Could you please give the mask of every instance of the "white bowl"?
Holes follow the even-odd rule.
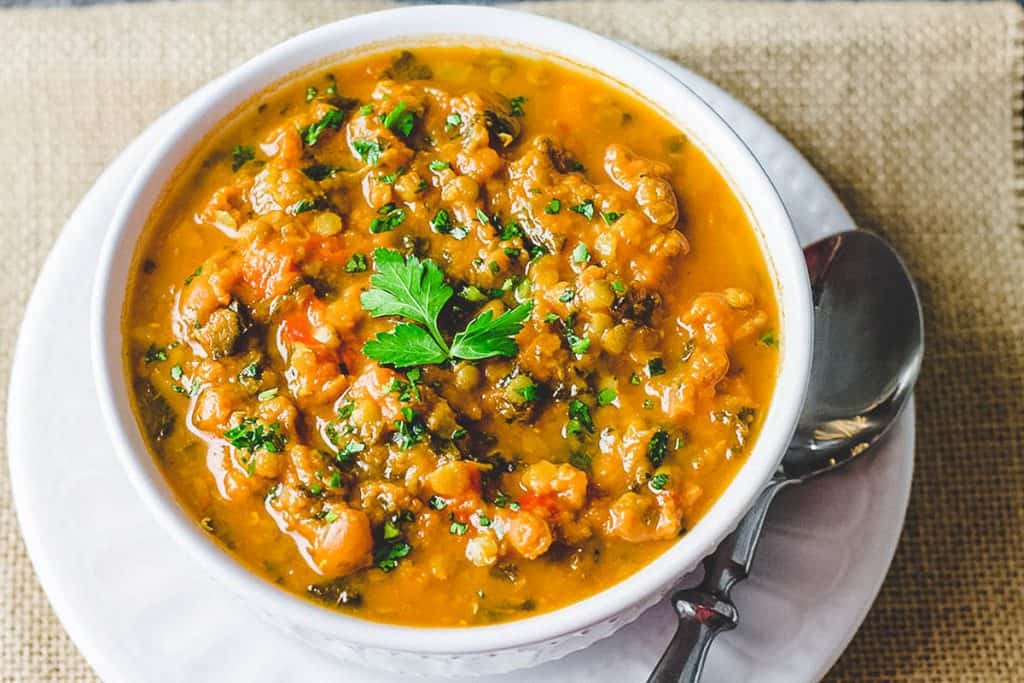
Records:
[[[571,653],[609,635],[658,601],[733,529],[777,467],[793,432],[804,398],[810,367],[812,335],[810,294],[803,258],[789,217],[763,169],[734,132],[697,95],[651,61],[622,45],[574,26],[528,14],[483,7],[417,6],[354,17],[307,32],[271,49],[224,76],[204,91],[194,112],[176,122],[144,162],[121,201],[102,251],[93,299],[92,350],[99,399],[118,456],[136,490],[166,530],[216,579],[276,624],[331,653],[369,666],[413,673],[450,675],[494,673],[533,665]],[[461,628],[427,628],[384,625],[333,612],[288,593],[243,568],[202,532],[178,503],[149,452],[133,416],[122,353],[122,323],[127,281],[137,240],[151,210],[176,169],[214,126],[257,92],[302,68],[335,55],[373,46],[395,46],[431,42],[495,44],[552,54],[602,73],[633,91],[672,119],[714,163],[746,207],[775,280],[781,315],[780,375],[759,438],[732,483],[702,519],[667,552],[629,578],[593,596],[552,612],[504,624]]]

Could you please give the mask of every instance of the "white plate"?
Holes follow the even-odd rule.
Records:
[[[28,550],[41,582],[65,628],[106,683],[340,680],[388,682],[405,680],[339,662],[267,624],[196,569],[151,518],[115,461],[94,394],[87,339],[89,298],[100,243],[121,192],[167,121],[191,106],[191,97],[153,124],[108,167],[72,215],[44,267],[26,312],[16,351],[9,397],[9,453],[15,503]],[[705,681],[787,683],[819,680],[843,651],[864,618],[881,585],[898,542],[909,497],[913,461],[914,419],[911,405],[876,456],[808,486],[785,492],[771,512],[752,578],[733,594],[742,616],[740,628],[719,638],[709,657]],[[675,64],[656,58],[709,102],[737,131],[764,165],[783,198],[804,243],[853,226],[851,218],[822,179],[792,146],[759,117],[715,86]],[[487,681],[543,681],[644,680],[674,629],[674,612],[664,603],[596,646],[528,671],[493,677]]]

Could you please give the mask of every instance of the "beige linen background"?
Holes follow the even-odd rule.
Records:
[[[1013,4],[698,4],[637,2],[553,2],[522,5],[658,51],[709,77],[751,105],[794,142],[831,183],[861,226],[882,233],[901,250],[918,279],[927,315],[928,355],[918,394],[918,442],[914,490],[903,539],[885,586],[864,626],[827,681],[1020,681],[1024,679],[1024,252],[1021,228],[1021,165],[1022,11]],[[386,2],[320,2],[166,4],[0,12],[0,250],[5,260],[0,276],[0,385],[6,386],[17,324],[39,267],[68,214],[105,164],[155,117],[198,86],[288,36],[330,20],[386,6]],[[34,577],[16,527],[4,453],[0,463],[0,683],[96,680],[54,617]]]

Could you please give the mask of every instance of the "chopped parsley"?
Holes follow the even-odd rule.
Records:
[[[353,148],[357,154],[363,161],[372,166],[376,166],[378,163],[382,154],[382,148],[379,142],[375,140],[357,139],[352,141]]]
[[[558,214],[561,209],[561,202],[558,198],[553,198],[545,205],[544,209],[545,213],[551,215]]]
[[[300,133],[303,141],[308,146],[315,146],[324,132],[329,129],[338,130],[344,119],[344,113],[338,109],[330,109],[315,123],[302,129]]]
[[[423,442],[429,432],[422,418],[408,406],[401,409],[403,419],[394,421],[395,430],[392,435],[392,440],[402,451],[407,450],[417,443]]]
[[[350,273],[363,272],[367,270],[368,264],[366,256],[361,253],[357,252],[352,254],[352,255],[345,265],[345,272]]]
[[[297,202],[288,208],[288,212],[294,215],[298,215],[316,208],[316,200],[302,199]]]
[[[595,428],[592,419],[589,407],[579,399],[574,399],[569,402],[568,412],[569,422],[567,426],[567,432],[571,434],[578,434],[584,429],[589,432],[593,432]]]
[[[611,284],[613,289],[616,294],[622,294],[626,291],[626,287],[621,280],[614,280]]]
[[[450,168],[450,163],[446,161],[438,159],[433,159],[428,165],[429,169],[435,171],[441,171]]]
[[[515,393],[523,398],[524,402],[528,402],[536,400],[538,393],[538,387],[535,383],[531,383],[524,386],[513,389],[514,393]]]
[[[224,436],[232,446],[240,450],[246,450],[252,453],[261,448],[269,452],[276,453],[281,451],[286,441],[286,437],[280,433],[280,424],[276,422],[266,426],[258,422],[256,418],[246,417],[238,425],[224,432]]]
[[[649,377],[652,377],[664,374],[666,371],[662,359],[658,357],[650,358],[647,364],[647,373]]]
[[[376,566],[384,572],[387,573],[397,568],[400,560],[410,554],[412,548],[406,541],[399,541],[385,544],[374,554],[373,562]]]
[[[584,243],[580,242],[572,251],[572,262],[576,264],[584,264],[590,261],[591,257],[590,253],[587,247]]]
[[[456,112],[447,116],[445,120],[446,128],[449,132],[461,126],[463,122],[461,115]]]
[[[359,111],[360,115],[367,116],[373,114],[373,108],[372,104],[367,103],[360,106]]]
[[[357,454],[363,452],[366,448],[365,444],[357,441],[349,441],[344,445],[336,455],[335,458],[338,462],[346,462],[352,459]]]
[[[452,520],[449,530],[451,534],[460,536],[465,535],[468,529],[468,525],[467,524]]]
[[[406,219],[406,213],[403,208],[397,207],[392,203],[388,203],[381,207],[378,211],[379,216],[374,218],[371,222],[369,227],[369,231],[374,234],[392,231]]]
[[[428,501],[428,506],[433,509],[438,511],[443,510],[447,507],[447,503],[444,499],[436,495],[431,497]]]
[[[611,225],[621,218],[623,214],[615,212],[604,212],[600,214],[602,219],[607,225]]]
[[[517,96],[510,99],[510,112],[512,116],[521,117],[526,115],[521,105],[528,100],[525,96]]]
[[[154,344],[150,344],[145,353],[144,358],[146,364],[166,361],[168,357],[166,349],[158,346]]]
[[[386,128],[397,132],[404,136],[409,136],[413,129],[415,122],[415,116],[412,112],[408,111],[406,102],[400,101],[388,114],[383,117],[383,123]]]
[[[617,393],[612,389],[607,388],[600,391],[597,396],[598,404],[601,406],[611,405],[617,398]]]
[[[591,345],[591,341],[589,338],[577,336],[573,331],[570,330],[566,332],[566,338],[571,350],[577,355],[583,355],[588,351]]]
[[[439,208],[433,217],[430,221],[431,226],[437,233],[446,234],[451,231],[451,220],[449,212],[443,208]]]
[[[778,345],[778,340],[774,333],[770,330],[765,332],[760,336],[759,341],[764,345],[773,347]]]
[[[575,451],[569,454],[569,464],[578,469],[584,471],[589,471],[591,466],[591,457],[585,453],[577,451]]]
[[[199,276],[202,272],[202,265],[200,265],[184,280],[184,284],[187,286],[191,284],[194,279]]]
[[[648,445],[647,452],[647,457],[650,463],[655,467],[660,467],[666,457],[668,449],[668,432],[663,429],[658,429],[652,437]]]
[[[484,211],[478,208],[477,207],[476,212],[476,218],[480,223],[485,224],[490,224],[490,219]]]
[[[522,229],[516,221],[509,221],[503,226],[500,238],[503,241],[509,240],[523,235]]]
[[[664,473],[659,473],[651,477],[649,484],[650,488],[656,491],[663,491],[669,482],[669,475]]]
[[[307,166],[302,169],[302,173],[312,180],[317,181],[321,181],[327,178],[335,175],[338,169],[336,167],[326,164],[317,163]]]
[[[587,200],[580,204],[570,207],[572,211],[584,216],[589,220],[592,220],[595,212],[594,204],[592,200]]]
[[[180,381],[183,376],[183,367],[179,364],[175,364],[170,371],[170,377],[176,381]]]
[[[235,172],[239,170],[245,163],[254,159],[255,157],[255,152],[252,147],[239,145],[235,145],[232,149],[232,171]]]

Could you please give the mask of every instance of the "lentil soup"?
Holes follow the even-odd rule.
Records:
[[[778,315],[773,282],[744,208],[708,159],[666,118],[616,84],[552,59],[473,48],[437,47],[371,53],[296,75],[265,92],[222,123],[183,167],[152,215],[136,256],[125,317],[126,363],[140,426],[177,497],[201,527],[254,572],[294,593],[361,618],[408,625],[469,626],[512,620],[565,606],[619,582],[655,558],[691,528],[728,485],[755,439],[777,377]]]

